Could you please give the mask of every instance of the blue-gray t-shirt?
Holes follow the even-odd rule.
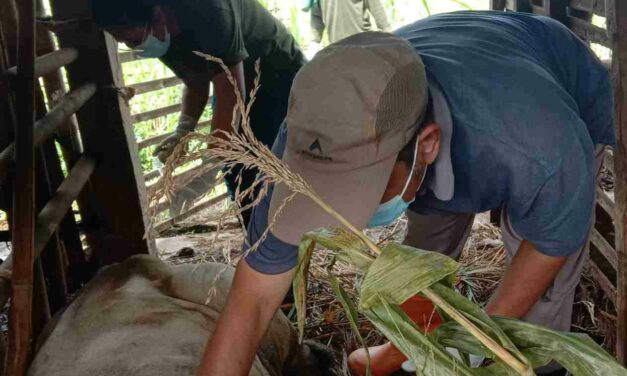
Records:
[[[433,16],[401,28],[395,33],[410,42],[424,61],[429,82],[437,85],[443,93],[451,113],[452,129],[450,158],[454,175],[454,194],[450,200],[439,200],[431,190],[418,196],[411,209],[426,214],[433,212],[478,213],[505,205],[514,230],[544,254],[558,256],[571,254],[581,247],[589,229],[594,200],[594,147],[598,144],[615,144],[612,91],[609,73],[584,42],[559,22],[549,18],[522,13],[484,12],[459,12]],[[284,272],[297,265],[297,247],[283,242],[271,234],[256,251],[247,257],[248,264],[259,272],[273,274]],[[249,229],[248,243],[252,244],[265,231],[271,191],[255,209]],[[282,129],[275,144],[275,153],[281,157],[285,145],[286,131]]]

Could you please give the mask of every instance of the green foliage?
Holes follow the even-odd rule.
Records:
[[[548,364],[552,360],[559,362],[575,376],[602,375],[627,375],[627,371],[586,335],[558,332],[539,326],[514,320],[490,317],[477,305],[466,299],[452,287],[457,265],[455,261],[438,253],[430,252],[394,243],[388,243],[373,262],[368,249],[357,236],[339,229],[325,228],[306,234],[299,248],[299,263],[294,279],[294,289],[299,329],[302,337],[305,316],[307,279],[310,260],[317,245],[335,252],[335,258],[345,261],[358,260],[354,264],[365,276],[359,295],[358,311],[370,321],[400,350],[418,366],[418,374],[427,376],[444,375],[533,375],[533,368]],[[442,301],[451,308],[446,310],[451,316],[439,311],[445,323],[432,333],[428,334],[414,324],[412,320],[401,310],[400,305],[409,298],[422,293]],[[329,266],[329,279],[339,301],[346,312],[353,330],[358,334],[356,305],[339,285],[337,277],[333,275]],[[457,348],[466,360],[468,354],[480,355],[492,359],[493,363],[487,367],[471,368],[464,362],[452,356],[445,348]],[[455,318],[454,313],[461,315],[464,319]],[[441,302],[436,305],[444,309]],[[480,336],[485,336],[484,340],[479,341]]]

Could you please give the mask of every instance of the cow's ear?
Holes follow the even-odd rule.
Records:
[[[289,360],[285,366],[283,372],[283,376],[330,376],[334,375],[333,371],[334,361],[334,356],[330,349],[325,346],[314,341],[306,340],[300,346],[300,351],[298,351],[296,356]]]

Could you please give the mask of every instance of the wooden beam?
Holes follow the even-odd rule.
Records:
[[[78,111],[77,116],[85,153],[95,158],[97,165],[90,181],[96,200],[91,200],[89,204],[79,205],[83,220],[87,219],[91,227],[102,233],[112,235],[103,242],[87,233],[87,240],[96,260],[109,259],[103,253],[114,244],[127,256],[134,254],[148,253],[155,249],[153,241],[143,238],[149,225],[148,206],[140,160],[128,106],[115,88],[124,87],[122,73],[117,54],[117,41],[91,24],[65,29],[56,33],[60,46],[76,48],[79,52],[78,60],[66,68],[69,83],[72,88],[92,81],[102,89]],[[50,0],[53,16],[57,19],[79,19],[90,18],[92,13],[89,0]]]
[[[72,271],[84,269],[85,255],[74,215],[70,210],[61,223],[59,232],[54,242],[59,244],[57,248],[63,258],[63,275],[65,287],[64,296],[75,291],[86,282],[83,275],[87,276],[87,273],[65,273],[69,270]],[[68,169],[72,168],[83,153],[82,143],[76,120],[72,115],[55,132],[55,141],[59,142],[64,160]],[[44,90],[48,101],[48,108],[53,107],[68,93],[61,70],[55,70],[42,77]],[[64,179],[60,161],[57,156],[56,149],[53,142],[48,142],[42,147],[46,168],[50,174],[49,196],[51,196]],[[37,53],[39,56],[55,51],[56,45],[51,32],[43,27],[37,27]],[[38,17],[46,16],[44,0],[37,0]],[[57,308],[54,294],[49,294],[53,313]],[[78,201],[84,201],[81,196],[89,197],[91,193],[89,189],[83,189]],[[67,302],[61,298],[59,305],[64,307]],[[44,251],[44,259],[48,252]],[[42,261],[46,265],[46,260]],[[47,278],[52,278],[48,274]]]
[[[35,238],[33,243],[34,255],[38,257],[51,237],[57,229],[60,223],[83,188],[94,170],[95,162],[89,158],[83,157],[77,163],[70,172],[66,179],[57,190],[54,197],[48,202],[38,215],[35,230]],[[7,280],[0,277],[0,306],[4,306],[10,295]],[[0,271],[14,273],[15,268],[14,263],[14,252],[0,265]]]
[[[18,126],[16,130],[15,154],[16,158],[16,174],[13,204],[13,225],[12,243],[15,260],[11,284],[12,302],[9,313],[9,337],[8,362],[6,372],[7,376],[24,376],[26,372],[31,346],[32,322],[32,307],[35,225],[34,217],[35,211],[34,171],[35,167],[34,151],[35,91],[35,0],[22,0],[17,3],[19,19],[19,31],[16,92],[16,102]]]
[[[577,17],[568,17],[572,31],[588,42],[600,44],[611,49],[612,45],[610,39],[606,30],[591,23],[581,19]]]
[[[120,53],[119,54],[119,61],[121,64],[146,59],[145,57],[139,56],[137,52],[133,51],[125,51]]]
[[[96,88],[94,84],[86,84],[81,87],[73,91],[69,94],[43,118],[36,122],[34,132],[33,141],[35,146],[39,146],[46,140],[51,137],[55,130],[62,124],[72,115],[78,111],[96,92]],[[14,159],[16,143],[12,143],[0,153],[0,182],[5,178],[10,166]]]
[[[38,78],[50,73],[60,68],[69,64],[77,59],[78,53],[74,48],[64,48],[44,55],[36,58],[35,63],[34,76]],[[5,96],[14,84],[17,76],[17,67],[12,67],[0,74],[0,96]]]
[[[594,262],[590,259],[589,264],[590,270],[592,275],[597,282],[599,286],[605,294],[612,302],[615,306],[617,303],[617,291],[614,285],[609,279]]]
[[[170,77],[144,82],[138,83],[128,86],[135,91],[135,95],[138,95],[170,87],[176,86],[182,84],[182,80],[177,77]]]
[[[597,187],[597,204],[599,204],[608,215],[613,219],[614,219],[615,213],[614,214],[615,208],[615,204],[613,198],[610,197],[605,191],[600,188]]]
[[[572,9],[589,13],[593,13],[603,17],[605,17],[606,13],[605,0],[571,0],[569,5]]]
[[[614,270],[617,270],[618,262],[618,257],[616,252],[604,237],[594,228],[593,228],[590,234],[590,240],[608,262]]]
[[[140,113],[132,115],[132,122],[135,123],[151,120],[167,115],[179,112],[181,108],[181,103],[175,104],[160,108]]]
[[[613,38],[613,56],[614,60],[613,69],[615,92],[615,113],[617,137],[617,147],[615,151],[615,199],[616,249],[618,253],[618,295],[617,316],[618,320],[617,355],[622,364],[627,365],[627,2],[620,0],[610,0],[605,6],[613,5],[613,9],[608,9],[608,15],[614,15],[608,18],[608,26]]]

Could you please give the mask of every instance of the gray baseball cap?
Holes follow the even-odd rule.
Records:
[[[292,171],[302,176],[314,189],[323,200],[359,228],[364,228],[380,202],[399,152],[415,135],[424,116],[428,98],[428,88],[425,69],[420,57],[406,40],[384,32],[365,32],[346,38],[321,50],[296,76],[290,94],[287,118],[287,142],[283,160]],[[321,227],[340,226],[339,222],[321,209],[307,197],[299,195],[286,205],[276,220],[272,231],[275,236],[288,243],[297,244],[304,233]],[[290,192],[284,184],[277,184],[274,189],[268,218],[275,218],[275,213]]]

